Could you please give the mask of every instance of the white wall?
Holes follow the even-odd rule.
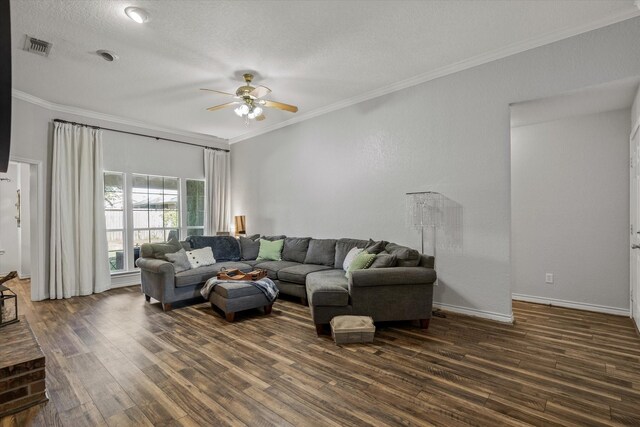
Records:
[[[52,139],[53,119],[61,119],[173,139],[198,144],[224,148],[228,148],[227,144],[213,138],[208,143],[196,138],[140,128],[65,112],[57,111],[19,99],[13,98],[12,107],[12,133],[11,156],[42,162],[44,171],[45,207],[44,213],[39,211],[37,221],[44,221],[46,238],[44,259],[48,261],[49,253],[50,191],[50,165],[52,149]],[[112,171],[133,172],[198,179],[204,178],[202,148],[125,134],[111,132],[103,130],[104,162],[105,168]],[[48,262],[45,268],[45,279],[43,284],[36,284],[32,282],[32,286],[43,286],[42,298],[48,298]]]
[[[629,309],[629,140],[631,111],[625,110],[586,115],[513,128],[511,132],[512,234],[512,280],[514,297],[528,299],[535,297],[572,303],[589,308],[624,313]],[[545,284],[545,273],[554,273],[554,284]]]
[[[16,163],[10,162],[6,173],[0,173],[0,177],[10,179],[10,181],[0,181],[0,275],[4,275],[12,271],[16,271],[20,269],[19,231],[15,217],[16,213],[16,192],[19,187],[19,169]]]
[[[436,302],[468,312],[502,320],[511,319],[510,214],[510,134],[509,103],[545,97],[571,90],[640,74],[640,18],[627,21],[431,81],[232,145],[232,174],[233,214],[246,214],[248,231],[320,237],[348,237],[385,239],[419,248],[417,233],[405,226],[404,192],[430,190],[440,192],[461,205],[464,211],[464,254],[439,253],[438,273],[441,280],[435,295]]]

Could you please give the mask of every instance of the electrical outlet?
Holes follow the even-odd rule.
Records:
[[[549,284],[553,284],[554,282],[554,280],[553,273],[546,273],[545,276],[545,283]]]

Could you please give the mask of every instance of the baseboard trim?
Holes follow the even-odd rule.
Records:
[[[137,285],[141,283],[141,277],[140,272],[133,272],[131,273],[126,273],[114,275],[111,276],[111,289],[119,288],[128,286]]]
[[[613,307],[587,303],[577,302],[551,298],[533,296],[514,293],[511,298],[514,300],[535,303],[574,309],[610,314],[621,316],[629,317],[630,313],[629,309],[624,309]]]
[[[481,310],[465,307],[447,304],[446,303],[434,302],[433,305],[434,308],[438,308],[455,313],[475,317],[491,320],[503,323],[513,324],[514,320],[513,315],[504,315],[504,314]]]

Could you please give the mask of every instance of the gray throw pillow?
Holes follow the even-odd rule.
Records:
[[[190,242],[186,241],[180,241],[180,243],[182,247],[185,251],[188,251],[192,249],[191,246]]]
[[[366,251],[373,254],[377,254],[383,251],[388,243],[389,242],[387,242],[383,240],[376,242],[371,239],[370,238],[365,248]]]
[[[154,258],[159,259],[166,260],[166,254],[170,253],[174,253],[178,251],[183,248],[180,242],[176,239],[172,239],[167,242],[163,243],[159,243],[143,244],[141,247],[140,256],[147,258]]]
[[[286,261],[292,261],[302,263],[304,263],[309,245],[310,237],[300,238],[290,237],[284,238],[284,245],[282,253],[282,259]]]
[[[377,255],[370,268],[384,268],[395,267],[397,263],[397,256],[390,254],[381,253]]]
[[[177,273],[191,269],[191,266],[187,256],[186,252],[183,248],[178,251],[174,253],[169,253],[165,254],[167,261],[171,262],[174,266],[175,273]]]
[[[258,256],[260,245],[259,238],[259,234],[256,240],[251,238],[240,236],[239,241],[241,248],[241,260],[255,260]]]
[[[397,266],[402,267],[414,267],[419,265],[420,261],[420,253],[416,250],[406,247],[398,245],[394,243],[389,243],[386,247],[386,252],[393,255],[397,255]]]
[[[309,243],[309,247],[304,262],[306,264],[311,264],[333,266],[335,259],[335,253],[336,239],[311,239]]]

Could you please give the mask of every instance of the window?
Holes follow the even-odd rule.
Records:
[[[203,180],[149,175],[114,172],[104,172],[104,200],[108,247],[109,265],[112,273],[135,272],[135,263],[140,255],[140,246],[144,243],[164,242],[172,238],[183,239],[190,235],[204,235],[205,184]],[[186,196],[181,199],[182,193]]]
[[[133,242],[136,247],[144,243],[163,242],[173,237],[179,238],[179,182],[178,178],[133,174],[132,179],[132,186],[131,197],[133,216]]]
[[[109,261],[109,267],[111,271],[122,271],[125,267],[125,243],[124,200],[124,176],[122,173],[110,172],[104,172],[104,201]]]
[[[187,236],[196,235],[204,235],[204,201],[205,197],[204,186],[204,181],[196,180],[186,180],[187,219]]]

